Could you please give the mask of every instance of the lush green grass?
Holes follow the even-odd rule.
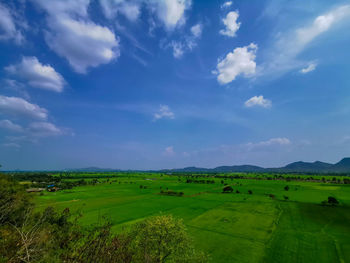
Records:
[[[221,194],[222,188],[221,179],[215,179],[215,184],[187,184],[184,179],[180,182],[177,176],[165,176],[143,174],[139,175],[124,174],[117,178],[112,178],[118,182],[107,183],[105,179],[100,179],[103,183],[92,186],[79,187],[55,193],[46,193],[36,199],[40,207],[52,205],[61,209],[68,207],[73,211],[80,210],[85,214],[81,220],[82,225],[96,222],[102,216],[107,216],[114,225],[116,231],[149,216],[161,213],[170,214],[183,219],[197,247],[209,253],[213,262],[350,262],[350,185],[295,181],[288,182],[281,180],[227,179],[223,181],[233,187],[235,193],[229,194]],[[335,196],[340,202],[339,207],[325,207],[320,205],[321,201],[326,200],[328,196]],[[160,187],[164,190],[182,191],[186,194],[182,197],[159,195]],[[140,189],[140,185],[146,185],[148,189]],[[283,190],[286,185],[290,187],[289,191]],[[289,200],[284,202],[284,196],[288,196]],[[276,198],[271,198],[268,194],[273,194]],[[252,195],[248,194],[248,190],[252,190]],[[236,190],[241,191],[237,195]]]

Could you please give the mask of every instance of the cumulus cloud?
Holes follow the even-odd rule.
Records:
[[[138,19],[140,15],[141,3],[141,1],[119,0],[100,0],[100,4],[102,8],[104,15],[109,19],[111,19],[115,17],[118,13],[122,14],[128,19],[131,21],[134,21]]]
[[[279,73],[279,74],[302,67],[305,63],[297,59],[297,56],[308,47],[311,42],[313,42],[321,35],[332,29],[335,25],[344,20],[350,18],[350,5],[343,5],[331,10],[324,14],[318,16],[309,24],[295,29],[286,33],[282,33],[277,39],[275,45],[272,45],[269,58],[266,63],[262,64],[263,69],[261,74],[270,74]],[[313,69],[312,65],[309,69]]]
[[[54,68],[49,65],[44,65],[40,63],[36,57],[23,57],[21,62],[15,65],[11,65],[5,68],[9,73],[19,78],[28,83],[32,87],[44,89],[53,91],[58,92],[62,92],[64,87],[65,82],[63,78],[60,74],[56,72]]]
[[[272,138],[266,141],[262,141],[257,143],[253,143],[251,142],[246,144],[246,147],[250,150],[257,148],[261,148],[275,146],[286,146],[291,144],[291,141],[287,138],[282,137],[280,138]]]
[[[226,84],[231,82],[236,79],[237,76],[243,74],[246,78],[255,74],[256,66],[255,57],[256,59],[256,52],[258,48],[257,44],[251,43],[250,45],[243,47],[236,48],[231,52],[227,54],[225,58],[219,61],[217,65],[217,69],[213,73],[217,75],[217,79],[220,84]]]
[[[0,41],[3,40],[14,40],[16,44],[20,44],[23,40],[23,36],[19,29],[16,26],[15,20],[10,10],[4,5],[0,3]]]
[[[301,69],[300,72],[300,73],[305,74],[306,74],[315,70],[317,66],[317,64],[315,63],[311,63],[306,67]]]
[[[185,22],[185,11],[191,7],[191,0],[164,0],[160,1],[156,0],[149,0],[148,2],[155,7],[154,8],[154,9],[159,19],[164,25],[167,30],[172,30],[177,27],[183,25]]]
[[[222,9],[228,8],[232,6],[233,2],[231,1],[226,1],[228,2],[224,2],[221,6]]]
[[[220,33],[221,34],[230,37],[235,37],[236,35],[236,33],[240,27],[241,23],[239,22],[237,22],[239,15],[238,11],[232,11],[227,14],[227,16],[222,21],[226,28],[219,31]]]
[[[249,99],[244,103],[245,107],[252,107],[256,106],[266,108],[270,108],[272,106],[272,102],[270,100],[266,99],[261,95],[262,96],[255,96]]]
[[[89,4],[89,0],[68,0],[63,2],[58,0],[47,1],[45,0],[35,0],[48,14],[48,25],[49,29],[46,34],[45,40],[50,48],[62,57],[66,58],[75,71],[79,73],[85,73],[89,67],[96,67],[102,64],[106,64],[120,56],[119,44],[119,40],[109,28],[96,24],[89,19],[87,11]]]
[[[171,111],[168,105],[160,105],[159,111],[154,114],[154,120],[158,120],[164,118],[170,119],[174,119],[175,118],[175,114]]]
[[[23,129],[20,125],[16,124],[9,120],[0,120],[0,128],[15,132],[22,132],[23,130]]]
[[[0,95],[0,112],[5,113],[7,113],[11,115],[28,117],[30,118],[42,120],[46,120],[48,116],[48,113],[46,109],[42,108],[35,104],[30,103],[27,101],[21,98],[17,97],[9,97]]]

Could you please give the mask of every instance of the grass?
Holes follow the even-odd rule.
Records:
[[[85,216],[81,219],[81,224],[89,224],[94,223],[102,216],[107,216],[113,224],[114,231],[118,231],[127,226],[152,215],[165,214],[172,214],[176,217],[182,218],[194,240],[196,247],[210,253],[213,262],[350,262],[350,185],[296,181],[287,182],[283,180],[224,179],[215,179],[215,184],[205,184],[185,183],[185,179],[179,181],[177,176],[141,175],[128,174],[112,179],[118,182],[107,183],[105,179],[100,179],[103,183],[92,186],[79,187],[54,193],[46,193],[35,200],[41,208],[51,205],[60,209],[68,207],[73,211],[81,210]],[[325,207],[320,205],[321,201],[326,200],[329,196],[335,196],[340,202],[339,207]],[[160,195],[160,188],[185,192],[183,197]],[[222,187],[221,180],[234,188],[234,194],[222,194]],[[285,185],[289,185],[289,191],[284,190]],[[284,196],[288,196],[289,200],[284,202]],[[140,185],[148,187],[140,190]],[[248,194],[248,190],[252,190],[253,194]],[[273,193],[274,199],[268,196]],[[235,190],[241,191],[238,195]]]

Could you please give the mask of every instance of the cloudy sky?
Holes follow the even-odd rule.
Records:
[[[219,165],[254,164],[266,167],[279,166],[297,160],[335,162],[350,154],[350,1],[309,0],[232,1],[167,0],[0,0],[0,161],[4,169],[60,169],[92,166],[127,169],[153,169],[191,166],[214,167]]]

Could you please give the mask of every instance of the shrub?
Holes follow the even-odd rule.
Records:
[[[289,190],[289,186],[288,185],[284,187],[284,190],[287,191]]]
[[[225,186],[223,189],[223,193],[232,193],[233,192],[233,188],[230,186]]]
[[[329,196],[328,199],[328,204],[332,205],[336,205],[340,203],[339,202],[335,197]]]
[[[252,190],[248,190],[248,194],[251,194],[249,195],[253,194]]]

